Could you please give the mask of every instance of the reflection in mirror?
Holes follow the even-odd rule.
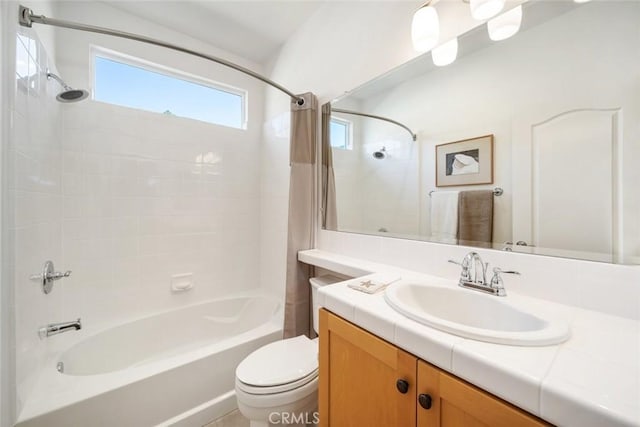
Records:
[[[491,41],[484,25],[460,37],[457,61],[445,67],[435,67],[428,53],[326,105],[323,111],[323,222],[326,229],[494,248],[502,250],[630,264],[640,264],[640,167],[636,166],[640,160],[640,34],[640,3],[606,0],[578,3],[566,1],[532,1],[523,5],[521,31],[505,41]]]

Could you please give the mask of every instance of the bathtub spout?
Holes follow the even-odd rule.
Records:
[[[65,332],[72,330],[80,330],[82,327],[80,317],[75,321],[65,322],[49,324],[47,326],[40,328],[38,332],[41,339],[47,337]]]

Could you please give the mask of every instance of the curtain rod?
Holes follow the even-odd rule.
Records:
[[[332,108],[331,111],[333,112],[360,116],[386,121],[401,127],[407,131],[411,136],[413,141],[416,141],[417,136],[410,128],[403,124],[397,121],[381,116],[373,115],[365,113],[356,112],[356,111],[342,109]]]
[[[35,23],[108,35],[128,39],[163,47],[212,61],[239,71],[263,82],[283,92],[299,105],[304,105],[304,99],[296,95],[282,86],[267,78],[249,69],[220,58],[175,45],[159,40],[136,34],[114,30],[106,28],[89,25],[47,17],[43,15],[35,15],[31,9],[20,5],[19,8],[19,19],[18,21],[21,26],[30,27]]]

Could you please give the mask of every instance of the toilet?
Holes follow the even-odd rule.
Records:
[[[297,427],[317,424],[318,386],[318,341],[304,336],[299,336],[268,344],[251,353],[237,366],[236,373],[235,388],[238,407],[243,416],[249,419],[251,427],[260,427],[283,426]],[[314,330],[318,333],[318,317],[317,290],[321,287],[344,280],[330,275],[310,278]]]

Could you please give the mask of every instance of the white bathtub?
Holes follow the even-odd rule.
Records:
[[[236,408],[234,389],[235,369],[240,361],[254,350],[282,337],[282,312],[280,302],[263,296],[244,296],[215,300],[163,313],[104,330],[86,338],[51,359],[43,372],[34,391],[25,404],[16,427],[134,426],[139,427],[161,425],[199,426]],[[59,373],[56,368],[60,361],[64,366],[64,373]]]

